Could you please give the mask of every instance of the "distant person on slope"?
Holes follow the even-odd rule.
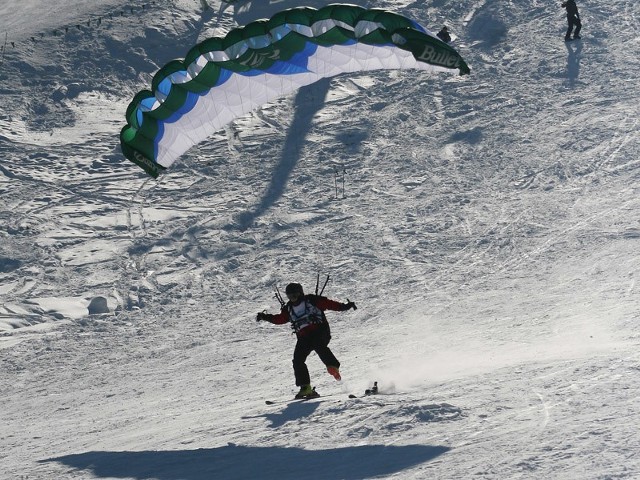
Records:
[[[573,39],[579,39],[581,38],[579,34],[582,26],[579,14],[575,0],[568,0],[562,3],[562,7],[567,10],[567,16],[568,26],[565,37],[565,41],[570,41],[573,28],[575,27],[575,31],[573,31]]]
[[[326,366],[328,372],[337,380],[342,380],[339,371],[340,363],[328,347],[331,337],[329,325],[324,313],[325,310],[344,311],[357,308],[354,302],[341,303],[318,295],[305,295],[301,284],[290,282],[285,291],[288,301],[282,308],[280,313],[275,315],[262,312],[257,314],[257,321],[266,321],[276,324],[284,324],[290,322],[297,337],[297,341],[293,356],[293,365],[296,385],[301,388],[295,398],[312,398],[318,395],[312,387],[309,372],[305,362],[311,352],[315,351]]]
[[[441,30],[437,33],[437,37],[447,44],[451,42],[452,39],[449,33],[448,28],[447,26],[443,26]]]

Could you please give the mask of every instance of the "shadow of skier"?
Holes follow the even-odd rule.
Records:
[[[583,47],[581,41],[577,41],[575,42],[565,42],[565,46],[568,54],[567,59],[567,72],[568,82],[570,87],[574,87],[578,79],[580,72],[580,68],[581,52]]]
[[[319,402],[307,402],[303,401],[299,402],[288,403],[284,409],[279,412],[255,416],[242,417],[243,419],[264,418],[270,422],[269,428],[278,428],[291,421],[297,420],[312,415],[319,406]]]
[[[248,228],[255,220],[272,206],[284,193],[288,180],[300,157],[305,139],[312,126],[312,120],[316,113],[324,106],[326,97],[330,87],[331,78],[323,78],[313,84],[301,87],[296,95],[294,103],[295,114],[285,140],[279,162],[273,171],[271,180],[260,201],[252,210],[239,214],[234,220],[236,225],[230,225],[229,228],[236,227],[242,230]]]

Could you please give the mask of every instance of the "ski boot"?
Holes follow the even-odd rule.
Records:
[[[319,395],[311,385],[305,385],[300,388],[300,390],[297,395],[296,393],[295,399],[302,399],[315,398],[319,397]]]
[[[339,372],[339,368],[334,366],[327,366],[327,370],[329,374],[333,376],[336,380],[340,381],[341,380],[341,376]]]

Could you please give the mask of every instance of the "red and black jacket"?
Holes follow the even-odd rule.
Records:
[[[267,314],[264,319],[274,324],[280,324],[291,323],[292,328],[298,337],[305,336],[328,324],[324,311],[326,310],[339,311],[347,311],[350,307],[348,304],[339,302],[320,296],[310,294],[304,296],[301,302],[294,306],[290,301],[285,304],[279,314]]]

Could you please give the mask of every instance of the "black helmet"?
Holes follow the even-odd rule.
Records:
[[[295,294],[304,295],[304,293],[302,285],[298,283],[290,283],[286,286],[285,293],[286,295]]]

